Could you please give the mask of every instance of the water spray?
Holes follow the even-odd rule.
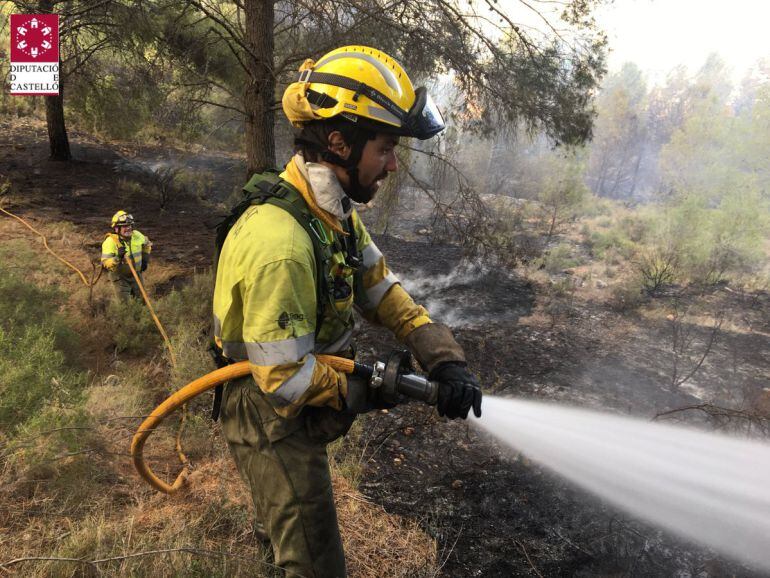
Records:
[[[472,422],[505,443],[599,497],[634,515],[683,537],[703,544],[731,558],[770,571],[770,446],[761,442],[592,411],[532,401],[505,399],[485,395],[483,419]]]

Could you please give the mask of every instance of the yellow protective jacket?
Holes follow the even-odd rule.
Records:
[[[119,247],[122,246],[126,248],[126,258],[133,258],[133,262],[137,272],[140,272],[144,261],[151,252],[151,244],[148,238],[144,236],[140,231],[134,230],[130,239],[131,240],[123,239],[118,235],[114,233],[108,233],[102,245],[101,260],[102,266],[109,271],[115,273],[121,277],[132,278],[131,270],[125,262],[120,262],[118,255]]]
[[[312,241],[303,227],[285,210],[270,204],[251,205],[232,227],[222,247],[218,263],[213,303],[215,339],[227,357],[235,361],[249,360],[254,379],[278,415],[287,418],[295,417],[305,405],[342,408],[347,386],[346,377],[315,358],[314,353],[336,353],[349,351],[353,326],[354,292],[355,274],[346,266],[343,250],[335,251],[329,270],[340,290],[333,311],[331,303],[326,304],[320,330],[316,332],[317,307],[316,268]],[[431,322],[426,310],[414,302],[387,267],[384,259],[355,210],[352,215],[356,234],[358,251],[363,260],[363,290],[367,298],[366,310],[359,310],[365,318],[389,328],[400,341],[418,327]],[[340,239],[344,232],[338,220],[316,204],[308,183],[293,159],[281,176],[300,192],[314,215],[322,221],[324,230],[330,239]]]

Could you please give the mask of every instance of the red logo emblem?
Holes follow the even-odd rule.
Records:
[[[36,15],[30,14],[11,14],[11,39],[10,54],[12,62],[59,62],[59,43],[58,14],[50,14]]]

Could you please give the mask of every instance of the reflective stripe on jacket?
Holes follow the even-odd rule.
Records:
[[[133,262],[137,271],[141,271],[143,260],[145,255],[149,255],[151,251],[151,244],[148,238],[144,236],[140,231],[134,229],[130,240],[121,239],[119,235],[112,233],[108,233],[102,245],[101,260],[103,267],[110,271],[117,273],[120,277],[132,277],[131,271],[126,263],[121,263],[118,256],[120,246],[125,247],[127,256],[133,257]]]
[[[264,204],[249,207],[231,229],[220,252],[213,303],[215,338],[228,358],[250,361],[253,377],[278,414],[284,417],[295,417],[304,405],[325,406],[341,409],[347,385],[345,377],[316,359],[313,353],[339,353],[349,348],[353,329],[354,271],[346,266],[342,250],[334,252],[329,269],[336,289],[334,304],[326,302],[321,328],[316,333],[316,268],[312,242],[306,231],[289,213],[274,205]],[[358,215],[354,211],[353,220],[359,252],[363,260],[363,290],[367,296],[366,310],[360,311],[364,316],[389,328],[402,340],[413,330],[430,321],[425,309],[415,304],[386,265],[382,255],[370,237]],[[292,160],[282,177],[299,190],[315,214],[319,210],[313,201],[309,187]],[[329,239],[341,238],[339,222],[328,213],[324,213],[323,226]]]

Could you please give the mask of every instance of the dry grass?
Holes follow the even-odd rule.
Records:
[[[12,439],[0,434],[0,576],[59,577],[86,576],[277,576],[268,551],[253,534],[250,499],[216,427],[207,419],[208,399],[194,403],[183,444],[195,467],[188,489],[174,497],[159,495],[137,477],[127,452],[130,439],[143,416],[166,396],[170,386],[208,369],[199,324],[209,304],[193,315],[177,310],[204,298],[208,284],[196,281],[183,297],[174,294],[158,301],[171,323],[166,325],[180,356],[179,372],[170,371],[159,343],[140,357],[115,353],[110,322],[106,315],[112,288],[102,279],[91,297],[76,275],[43,252],[34,238],[9,219],[0,219],[0,240],[13,263],[3,264],[26,271],[28,282],[43,286],[56,285],[64,295],[62,312],[81,338],[80,364],[89,371],[88,386],[76,408],[47,407],[36,429],[23,434],[26,439]],[[388,514],[354,490],[360,471],[356,458],[338,447],[332,467],[340,522],[351,576],[429,576],[437,574],[436,544],[416,524]],[[51,246],[87,272],[92,252],[85,238],[68,225],[32,223],[51,237]],[[180,467],[173,449],[176,421],[173,417],[149,441],[146,457],[158,474],[172,480]],[[161,283],[179,273],[176,266],[155,262],[147,284]]]
[[[349,482],[340,476],[334,476],[335,497],[350,577],[369,578],[408,576],[433,576],[437,573],[438,565],[437,546],[435,540],[426,535],[416,522],[403,519],[385,512],[382,507],[369,501],[358,492],[352,488]]]

